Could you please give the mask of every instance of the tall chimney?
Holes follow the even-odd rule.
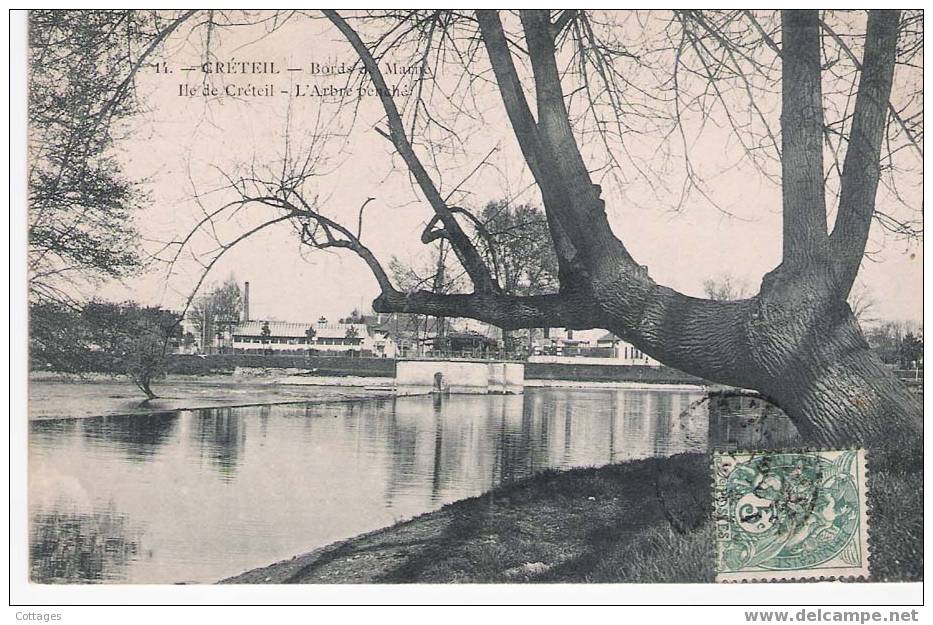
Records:
[[[243,308],[243,321],[246,322],[250,321],[250,305],[249,301],[250,285],[248,281],[246,281],[244,287],[244,291],[242,304]]]

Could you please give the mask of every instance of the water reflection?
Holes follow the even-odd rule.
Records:
[[[240,455],[245,443],[247,425],[236,408],[216,408],[196,411],[195,427],[190,432],[202,454],[202,458],[206,457],[211,466],[215,468],[223,480],[228,481],[234,478]],[[268,420],[270,406],[259,407],[258,414],[261,425],[264,411],[266,420]]]
[[[52,582],[69,580],[147,582],[212,581],[437,508],[448,502],[482,493],[500,483],[522,478],[547,468],[589,466],[709,448],[709,433],[717,434],[708,421],[706,395],[659,389],[653,391],[532,389],[523,396],[406,397],[324,404],[211,409],[148,417],[48,421],[31,423],[30,456],[33,579]]]
[[[80,420],[82,435],[91,444],[101,444],[107,447],[120,449],[129,460],[136,462],[151,460],[159,451],[161,447],[173,437],[178,419],[178,413],[163,413],[136,417],[128,416],[119,416]]]
[[[124,579],[128,564],[139,555],[139,542],[130,536],[134,533],[126,516],[109,509],[90,513],[64,512],[39,513],[32,516],[30,528],[30,577],[33,581],[63,583],[114,581]]]
[[[722,393],[709,395],[709,437],[712,442],[712,448],[718,450],[755,449],[777,449],[792,446],[799,440],[798,432],[789,417],[779,408],[757,395],[736,393]]]

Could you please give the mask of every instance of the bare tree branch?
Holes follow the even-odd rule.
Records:
[[[892,118],[900,126],[912,147],[914,148],[922,160],[923,157],[923,149],[915,134],[905,121],[891,102],[889,100],[888,107]],[[858,58],[851,49],[845,42],[824,20],[820,20],[820,26],[832,39],[840,48],[852,62],[860,72],[862,69],[862,65]]]
[[[389,88],[376,61],[365,44],[353,28],[335,11],[325,9],[324,14],[348,40],[360,58],[378,93],[387,117],[390,131],[389,137],[418,183],[421,190],[440,219],[444,224],[448,239],[474,284],[475,289],[479,292],[498,290],[480,256],[454,217],[416,154],[406,134],[404,125]]]
[[[879,164],[881,144],[888,113],[888,106],[893,80],[900,12],[896,10],[872,10],[869,14],[862,68],[853,116],[852,126],[841,179],[839,210],[831,238],[831,245],[838,269],[840,290],[844,294],[848,293],[855,279],[865,248],[874,211],[880,172]]]

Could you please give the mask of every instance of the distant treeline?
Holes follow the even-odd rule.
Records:
[[[865,337],[871,347],[884,363],[903,369],[912,369],[922,367],[923,362],[923,328],[910,323],[889,321],[881,323],[865,330]]]

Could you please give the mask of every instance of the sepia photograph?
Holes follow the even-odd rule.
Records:
[[[372,9],[33,9],[21,14],[22,68],[23,145],[11,136],[11,173],[25,193],[11,204],[11,235],[24,239],[22,255],[11,246],[11,263],[23,265],[24,284],[12,283],[13,334],[21,332],[21,404],[11,403],[12,488],[19,479],[24,498],[10,503],[22,531],[11,535],[11,580],[32,598],[105,587],[94,601],[107,604],[137,587],[242,586],[356,587],[332,602],[351,603],[381,587],[437,589],[449,604],[505,585],[519,592],[609,592],[620,603],[824,604],[923,603],[923,10],[806,9]],[[745,620],[808,620],[791,610],[745,614]],[[546,595],[518,595],[502,602],[547,603]],[[676,596],[657,584],[693,584]],[[560,594],[566,604],[604,600]],[[912,620],[883,610],[877,620]]]

